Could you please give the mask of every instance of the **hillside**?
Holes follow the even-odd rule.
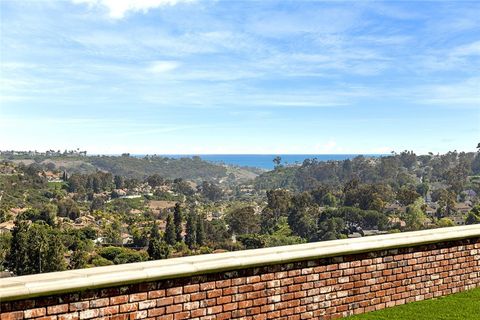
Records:
[[[10,160],[16,163],[22,163],[26,165],[30,165],[36,163],[48,169],[54,169],[65,171],[70,174],[75,173],[89,174],[98,170],[107,172],[127,178],[143,179],[148,176],[156,174],[168,179],[176,179],[178,178],[190,180],[217,180],[227,176],[227,168],[223,165],[216,164],[205,161],[198,157],[184,158],[177,159],[160,156],[155,156],[135,157],[126,155],[120,156],[91,156],[69,155],[37,155],[32,156],[28,155],[17,155],[13,156],[5,155],[0,156],[0,160]],[[251,179],[257,175],[248,175]]]
[[[340,187],[351,181],[370,184],[383,184],[388,185],[395,189],[408,185],[420,185],[427,182],[434,188],[442,188],[447,186],[458,192],[468,187],[473,187],[469,182],[469,176],[474,176],[480,174],[480,157],[474,153],[456,152],[451,152],[441,155],[416,155],[412,152],[405,151],[400,153],[382,157],[369,157],[359,156],[351,160],[335,161],[318,161],[314,159],[305,160],[301,166],[277,166],[275,170],[264,173],[258,176],[255,181],[256,190],[283,188],[298,191],[306,191],[313,190],[321,186]]]

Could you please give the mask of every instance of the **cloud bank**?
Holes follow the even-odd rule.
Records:
[[[183,3],[193,2],[193,0],[71,0],[76,4],[86,4],[91,7],[99,7],[107,9],[109,17],[113,19],[123,19],[128,12],[146,12],[152,9],[167,6],[173,6],[178,4]]]

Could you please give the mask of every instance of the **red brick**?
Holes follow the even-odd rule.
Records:
[[[24,318],[34,318],[44,316],[46,315],[46,308],[34,308],[36,309],[25,310],[24,313]]]
[[[178,305],[170,305],[166,306],[166,313],[174,313],[181,312],[183,310],[183,306],[180,304],[176,304]]]
[[[160,308],[150,309],[148,311],[148,316],[151,317],[161,316],[165,314],[166,310],[165,306]]]
[[[141,311],[137,311],[129,314],[129,318],[130,320],[139,319],[144,319],[148,317],[148,313],[147,310],[143,310]]]
[[[215,282],[208,282],[204,283],[201,283],[200,286],[200,290],[202,290],[202,291],[215,289]]]
[[[238,288],[238,292],[240,293],[249,292],[253,291],[253,285],[249,284],[247,285],[243,285]]]
[[[229,311],[236,310],[238,307],[238,303],[234,302],[236,303],[230,303],[223,305],[223,311]]]
[[[117,305],[115,306],[109,306],[101,308],[99,310],[100,313],[98,314],[101,316],[110,316],[119,313],[119,306]]]
[[[214,290],[208,291],[207,294],[207,298],[214,298],[218,297],[222,295],[222,290],[220,289],[216,289]]]
[[[207,309],[207,314],[209,315],[218,313],[222,312],[222,306],[213,306],[208,308]]]
[[[157,304],[157,300],[146,300],[144,301],[140,301],[138,304],[139,311],[140,310],[147,309],[150,309],[156,307]]]
[[[136,311],[138,310],[138,303],[130,303],[126,304],[123,304],[119,306],[119,311],[120,313]]]
[[[198,284],[191,284],[193,285],[188,285],[184,286],[183,291],[185,294],[197,292],[200,290],[200,285]]]
[[[138,293],[132,294],[129,296],[129,300],[130,302],[134,302],[143,300],[147,300],[148,299],[148,295],[145,291],[144,293]]]
[[[190,312],[188,311],[183,311],[185,312],[180,312],[175,314],[174,317],[175,320],[185,319],[189,319],[190,317]]]
[[[191,310],[191,317],[193,318],[203,316],[207,315],[206,314],[206,309],[204,308],[199,309]]]
[[[12,312],[0,313],[0,319],[3,320],[16,320],[23,319],[24,315],[24,312],[22,311],[16,311]]]
[[[98,317],[99,313],[99,309],[89,309],[91,310],[86,310],[80,311],[79,315],[79,319],[89,319],[93,318]]]
[[[216,281],[216,287],[217,289],[221,288],[230,287],[232,282],[230,279],[226,279],[228,280],[224,280]]]
[[[250,300],[246,300],[248,301],[239,301],[238,304],[238,308],[242,309],[244,308],[248,308],[252,306],[253,304],[254,303]]]
[[[58,315],[57,318],[59,320],[75,320],[79,319],[79,313],[77,312],[72,312],[74,313],[62,314]]]
[[[197,293],[193,293],[190,295],[190,299],[191,301],[195,301],[202,300],[206,298],[206,293],[204,292],[201,292]]]
[[[163,297],[165,296],[165,290],[163,289],[161,290],[157,290],[149,291],[148,294],[148,299],[153,299]]]
[[[110,297],[110,304],[113,305],[122,304],[127,303],[129,298],[128,295],[121,295],[123,296],[118,296]]]
[[[217,304],[221,305],[223,304],[230,303],[232,301],[232,297],[230,296],[223,296],[225,297],[221,297],[217,298]]]
[[[110,305],[109,304],[109,298],[99,298],[101,299],[97,299],[90,301],[90,307],[93,308],[98,308],[106,306]]]
[[[68,313],[69,309],[69,305],[67,304],[63,304],[59,305],[49,306],[47,308],[47,313],[48,315],[64,313]]]
[[[183,293],[183,287],[173,287],[175,288],[170,288],[166,289],[166,296],[168,296],[179,295]]]
[[[222,291],[222,295],[229,295],[236,294],[238,291],[238,287],[232,287],[228,288],[224,288]]]
[[[174,300],[173,297],[166,297],[168,298],[163,298],[157,299],[157,305],[158,307],[165,306],[173,304]]]
[[[34,319],[38,320],[57,320],[57,316],[55,315],[51,315],[49,316],[45,316],[37,318]]]

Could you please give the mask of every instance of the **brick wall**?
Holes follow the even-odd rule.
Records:
[[[99,319],[316,319],[333,319],[446,295],[480,286],[480,239],[475,238],[413,247],[388,250],[252,268],[117,287],[98,289],[0,303],[1,319]]]

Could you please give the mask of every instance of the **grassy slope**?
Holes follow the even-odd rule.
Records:
[[[400,320],[404,319],[427,320],[476,320],[480,319],[480,288],[436,299],[417,302],[412,303],[365,314],[349,317],[346,319],[353,320],[369,320],[373,319],[378,320]]]

